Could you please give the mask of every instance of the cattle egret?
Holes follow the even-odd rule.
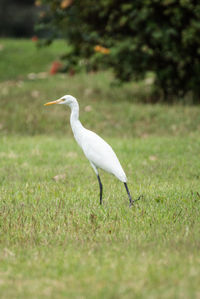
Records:
[[[102,138],[95,133],[83,127],[79,119],[79,105],[77,99],[70,95],[66,95],[55,101],[49,102],[43,105],[47,106],[54,104],[63,104],[69,106],[71,110],[70,122],[74,137],[78,144],[82,149],[85,155],[89,161],[92,167],[96,174],[99,183],[100,193],[100,204],[102,204],[103,185],[102,185],[98,170],[99,168],[112,174],[117,177],[120,181],[124,183],[125,188],[128,195],[130,206],[135,202],[132,200],[127,184],[127,178],[125,173],[115,153],[109,144],[105,142]]]

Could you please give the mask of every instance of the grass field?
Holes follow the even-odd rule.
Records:
[[[58,42],[52,49],[41,50],[49,52],[44,62],[42,52],[35,52],[34,59],[40,62],[32,68],[27,58],[34,45],[28,41],[1,40],[4,49],[9,48],[8,54],[0,65],[12,62],[15,72],[12,78],[11,72],[1,74],[0,93],[0,223],[0,298],[7,298],[200,298],[200,227],[199,222],[200,200],[199,174],[200,122],[198,106],[164,105],[159,104],[155,105],[138,103],[139,96],[148,97],[145,83],[127,85],[121,88],[111,88],[108,83],[111,79],[111,73],[103,73],[86,75],[82,74],[72,77],[63,75],[28,78],[28,73],[48,72],[51,62],[59,56],[62,42]],[[142,199],[129,210],[127,197],[123,184],[108,174],[101,172],[101,176],[104,187],[103,206],[99,207],[99,197],[98,182],[88,162],[72,137],[68,121],[69,113],[62,107],[43,107],[44,102],[59,97],[66,93],[70,93],[80,98],[81,118],[86,127],[93,129],[111,144],[119,157],[128,177],[130,190],[134,199],[143,194]],[[26,53],[23,66],[14,55],[16,46],[20,52],[26,47]]]

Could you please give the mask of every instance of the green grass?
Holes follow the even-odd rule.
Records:
[[[111,86],[112,76],[109,72],[92,74],[62,75],[39,77],[37,73],[48,72],[51,63],[65,51],[63,41],[57,41],[53,47],[38,50],[31,41],[1,39],[0,82],[0,262],[0,298],[185,298],[200,298],[200,269],[199,265],[200,235],[199,216],[200,204],[199,169],[200,127],[199,106],[141,104],[140,100],[149,101],[151,87],[146,82],[130,83],[120,87]],[[142,194],[143,198],[129,210],[127,195],[123,184],[109,174],[101,172],[101,177],[104,187],[103,206],[99,206],[99,189],[96,176],[82,152],[73,139],[69,121],[70,111],[61,106],[43,107],[44,102],[58,98],[65,94],[72,94],[79,99],[81,120],[86,127],[97,132],[113,146],[123,166],[128,177],[131,194],[135,198]],[[29,73],[36,73],[35,78],[30,79]],[[52,179],[59,174],[59,180]]]
[[[56,60],[59,60],[59,55],[63,54],[63,49],[66,47],[64,41],[58,41],[53,43],[51,47],[37,48],[35,43],[30,40],[26,40],[22,39],[18,40],[10,39],[0,39],[0,46],[1,44],[0,53],[1,57],[0,62],[0,81],[7,80],[11,80],[22,79],[26,76],[31,73],[48,72],[50,69],[51,63]]]
[[[132,139],[128,140],[112,139],[108,140],[118,154],[129,178],[129,186],[134,199],[142,193],[145,197],[129,210],[127,197],[123,184],[108,174],[101,173],[104,190],[103,207],[99,206],[98,182],[95,175],[80,150],[72,139],[38,136],[33,137],[2,137],[0,158],[1,172],[1,194],[0,202],[1,220],[0,253],[1,263],[1,287],[0,294],[2,298],[41,298],[45,296],[49,298],[71,297],[78,298],[197,298],[199,294],[200,277],[199,258],[199,212],[200,204],[199,171],[200,166],[199,153],[200,140],[199,136],[184,138],[164,138],[153,137],[146,139]],[[66,174],[57,183],[52,178],[59,174]]]
[[[120,136],[125,138],[134,136],[141,137],[145,137],[151,135],[181,136],[195,133],[199,131],[200,127],[199,106],[193,106],[175,105],[171,106],[159,104],[142,104],[138,103],[134,95],[135,87],[130,84],[123,87],[111,87],[109,83],[111,82],[111,75],[108,73],[101,73],[97,74],[80,74],[73,77],[63,75],[49,76],[45,79],[28,80],[26,77],[24,80],[9,82],[5,81],[0,84],[0,131],[4,134],[11,134],[36,135],[41,134],[62,135],[64,134],[71,135],[71,130],[69,126],[69,109],[60,106],[48,107],[42,106],[45,102],[56,99],[66,94],[71,94],[75,96],[79,99],[80,109],[80,118],[85,126],[94,130],[98,133],[109,136]]]
[[[52,47],[37,49],[32,41],[22,40],[1,40],[0,42],[4,47],[1,54],[6,56],[0,62],[0,66],[2,78],[12,78],[12,80],[5,80],[0,83],[0,134],[12,134],[35,135],[42,134],[61,135],[66,134],[71,137],[71,130],[68,124],[69,114],[63,107],[44,107],[43,104],[47,101],[55,99],[65,94],[71,94],[79,99],[80,107],[80,117],[86,127],[91,128],[104,136],[129,138],[134,136],[139,137],[145,137],[153,135],[160,136],[182,136],[199,132],[200,127],[199,106],[185,106],[180,104],[170,106],[159,104],[139,104],[140,99],[147,101],[150,96],[149,91],[150,86],[144,82],[126,84],[120,87],[112,86],[112,75],[108,72],[93,74],[78,74],[72,77],[68,75],[61,75],[51,76],[47,73],[45,78],[42,79],[37,77],[32,80],[26,76],[30,73],[37,73],[47,71],[52,62],[64,51],[64,42],[60,41],[55,42]],[[18,55],[20,51],[24,51],[24,56]],[[12,77],[11,70],[14,72]]]

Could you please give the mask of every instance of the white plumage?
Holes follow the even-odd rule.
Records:
[[[60,104],[64,104],[70,107],[71,109],[70,123],[75,138],[77,142],[82,149],[85,155],[89,161],[95,172],[97,176],[99,182],[100,190],[100,205],[102,202],[102,195],[103,187],[99,176],[98,169],[99,168],[112,174],[117,177],[120,181],[124,183],[127,192],[129,197],[130,204],[131,206],[133,202],[128,189],[127,184],[127,180],[126,175],[115,153],[109,144],[105,142],[102,138],[95,133],[89,130],[84,128],[79,120],[79,106],[77,101],[74,97],[69,95],[66,95],[55,101],[46,103],[45,105]]]
[[[97,168],[100,168],[116,176],[119,180],[123,182],[127,182],[127,178],[117,157],[110,145],[103,140],[103,139],[93,132],[84,128],[82,128],[83,131],[81,132],[82,136],[80,144],[79,144],[88,160]]]

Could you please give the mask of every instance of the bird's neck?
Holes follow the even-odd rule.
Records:
[[[80,121],[79,120],[79,107],[78,102],[75,102],[71,107],[71,112],[70,121],[71,127],[75,137],[76,139],[76,136],[78,133],[83,127]]]

